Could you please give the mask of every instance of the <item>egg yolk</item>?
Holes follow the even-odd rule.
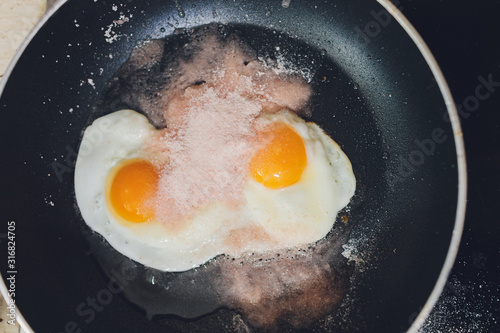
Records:
[[[144,160],[132,160],[119,165],[114,173],[112,171],[112,177],[108,192],[109,201],[116,214],[127,221],[138,223],[149,221],[153,218],[154,214],[148,202],[155,194],[157,189],[159,177],[158,173],[154,166],[149,162]]]
[[[264,138],[269,138],[257,152],[253,157],[250,164],[250,170],[251,174],[256,181],[271,189],[280,189],[291,185],[299,181],[307,164],[307,157],[304,142],[301,136],[291,127],[283,123],[277,123],[268,127],[259,135]]]

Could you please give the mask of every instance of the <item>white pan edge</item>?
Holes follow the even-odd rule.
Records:
[[[377,0],[396,20],[407,33],[416,45],[419,50],[426,61],[434,76],[445,102],[452,127],[456,149],[457,157],[458,181],[458,192],[455,222],[452,238],[444,264],[432,292],[418,315],[411,325],[407,332],[410,333],[417,333],[424,323],[441,294],[447,281],[450,272],[454,264],[458,251],[464,226],[466,206],[467,184],[467,174],[465,152],[462,129],[456,107],[447,83],[440,68],[430,50],[422,38],[413,26],[397,7],[388,0]]]

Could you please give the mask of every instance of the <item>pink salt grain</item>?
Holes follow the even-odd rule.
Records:
[[[296,110],[303,106],[310,96],[310,87],[299,78],[281,78],[275,73],[265,68],[256,60],[248,62],[248,57],[234,42],[219,50],[209,47],[207,52],[219,51],[219,56],[202,53],[187,64],[181,64],[186,72],[180,79],[201,74],[188,72],[190,70],[199,72],[208,57],[219,59],[218,65],[215,70],[207,71],[203,76],[203,84],[190,86],[165,95],[173,96],[167,102],[164,114],[167,127],[151,146],[161,164],[161,172],[158,193],[156,199],[156,217],[165,224],[173,224],[179,219],[193,213],[210,202],[224,202],[238,206],[242,198],[242,191],[249,173],[248,168],[249,162],[254,150],[254,120],[262,112],[275,112],[284,108]]]

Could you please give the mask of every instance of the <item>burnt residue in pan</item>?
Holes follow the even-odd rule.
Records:
[[[350,206],[340,213],[332,230],[324,239],[308,246],[269,253],[253,253],[237,258],[221,255],[198,268],[180,273],[163,272],[142,266],[115,251],[97,234],[88,232],[91,249],[105,274],[113,281],[121,281],[124,296],[135,306],[145,312],[147,317],[166,327],[176,327],[180,323],[188,330],[206,331],[208,327],[220,327],[258,331],[277,331],[310,328],[331,329],[337,325],[331,319],[349,288],[349,280],[354,268],[342,254],[342,246],[347,243],[352,226],[357,218],[351,213],[362,200],[362,186]],[[194,30],[183,30],[166,39],[141,41],[128,60],[108,83],[108,87],[94,108],[92,119],[117,110],[128,108],[144,113],[157,128],[168,126],[168,119],[164,118],[163,111],[174,94],[190,86],[203,84],[207,74],[217,68],[217,50],[236,44],[245,56],[242,60],[244,66],[256,60],[291,85],[307,84],[314,90],[334,78],[330,74],[342,75],[320,50],[316,50],[283,34],[248,26],[207,25]],[[300,114],[307,119],[314,118],[315,104],[310,101],[302,101]],[[197,70],[185,70],[186,64],[197,63]],[[207,58],[207,38],[212,42]]]

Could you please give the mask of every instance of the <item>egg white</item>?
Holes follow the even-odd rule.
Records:
[[[339,210],[345,207],[354,193],[356,183],[350,161],[337,144],[314,123],[308,123],[293,113],[285,110],[274,114],[265,114],[255,120],[263,124],[277,122],[285,123],[294,129],[304,140],[307,158],[307,165],[301,178],[297,183],[282,189],[269,189],[249,176],[243,191],[244,200],[238,209],[223,202],[212,202],[197,210],[194,214],[187,216],[174,227],[155,221],[140,223],[117,221],[105,200],[106,180],[111,170],[124,161],[131,159],[151,159],[144,147],[153,140],[156,130],[143,115],[131,110],[121,110],[99,118],[85,130],[75,168],[75,191],[77,203],[83,218],[90,228],[102,235],[114,249],[131,259],[150,267],[165,271],[184,271],[198,266],[223,253],[239,257],[246,252],[268,251],[312,243],[322,238],[331,230]],[[254,230],[254,233],[237,233],[242,230]],[[240,238],[235,243],[234,234]]]
[[[279,247],[293,246],[311,243],[325,237],[332,227],[339,211],[348,204],[355,191],[356,182],[350,161],[337,144],[317,125],[311,122],[306,122],[301,118],[289,111],[284,110],[275,114],[268,114],[257,120],[266,123],[282,122],[293,128],[304,140],[307,158],[307,165],[299,181],[287,187],[279,189],[270,189],[257,182],[250,176],[245,191],[247,205],[246,209],[256,223],[260,225]]]
[[[174,228],[169,228],[161,223],[154,221],[139,223],[125,223],[116,219],[109,209],[105,199],[106,179],[111,169],[125,160],[141,158],[146,160],[150,159],[143,148],[147,142],[151,140],[156,130],[143,115],[131,110],[121,110],[96,119],[85,131],[75,167],[75,191],[77,203],[83,218],[89,227],[103,236],[111,246],[124,255],[147,266],[166,271],[184,271],[200,265],[219,254],[221,250],[220,242],[226,232],[221,227],[227,216],[220,216],[222,203],[214,203],[203,208],[194,216],[188,218]],[[92,138],[102,138],[97,140]]]

